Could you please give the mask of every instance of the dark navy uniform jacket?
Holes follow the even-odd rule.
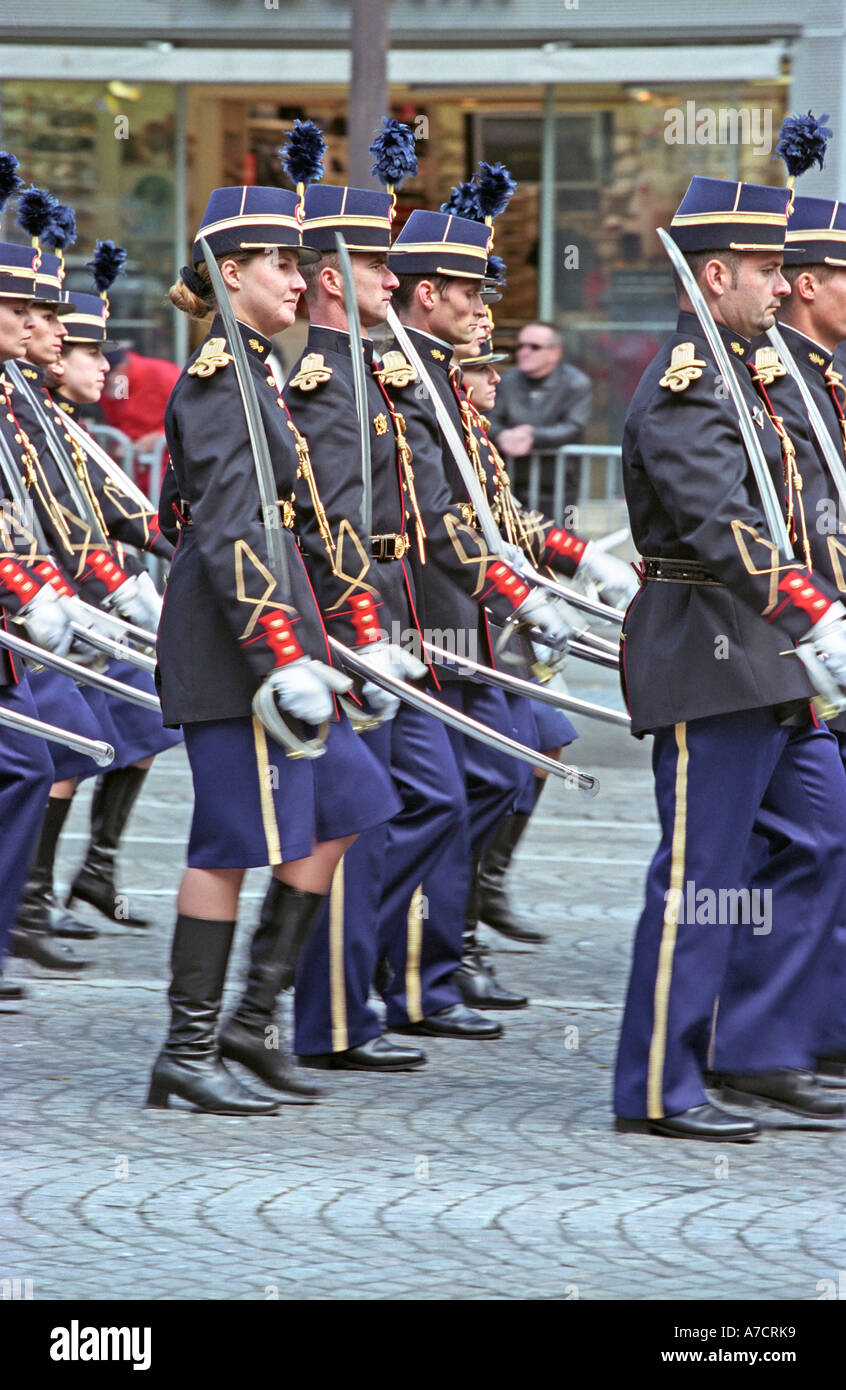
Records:
[[[747,461],[734,408],[694,314],[682,312],[677,330],[645,370],[628,411],[623,442],[623,474],[633,538],[643,559],[693,563],[686,572],[670,565],[667,578],[648,578],[628,609],[623,636],[623,679],[635,734],[686,720],[807,699],[813,692],[797,657],[781,655],[815,623],[836,596],[834,588],[801,561],[784,561],[768,538],[758,491]],[[781,440],[768,418],[745,364],[751,344],[726,328],[720,329],[779,495],[785,497],[785,476]]]
[[[308,443],[312,477],[297,480],[297,532],[328,632],[346,644],[361,645],[361,629],[372,621],[361,597],[369,597],[378,626],[389,639],[400,643],[413,624],[413,590],[403,555],[409,547],[403,473],[391,403],[376,376],[372,342],[362,339],[371,455],[372,533],[365,534],[361,517],[363,487],[358,416],[354,392],[350,334],[345,331],[311,325],[305,351],[291,373],[283,392],[294,422]],[[387,553],[384,561],[373,558],[371,535],[383,537],[378,548]]]
[[[266,363],[272,343],[251,328],[238,324],[252,371],[278,491],[281,535],[288,561],[291,591],[286,597],[270,568],[252,451],[236,376],[219,316],[204,341],[183,370],[168,401],[165,424],[173,477],[162,497],[160,518],[172,513],[174,493],[184,519],[167,584],[157,647],[164,723],[174,724],[250,716],[252,697],[265,676],[300,653],[329,662],[326,636],[293,531],[298,456],[287,412]]]
[[[484,607],[488,608],[495,622],[503,624],[528,594],[529,588],[491,553],[477,527],[461,475],[440,429],[434,409],[414,369],[396,347],[384,356],[380,376],[401,416],[412,454],[416,496],[425,530],[425,564],[416,546],[411,553],[419,623],[437,644],[447,647],[454,640],[456,650],[490,662],[491,648]],[[407,330],[429,372],[461,438],[463,427],[459,401],[450,373],[451,347],[413,329]],[[443,668],[444,677],[451,678],[448,668]]]

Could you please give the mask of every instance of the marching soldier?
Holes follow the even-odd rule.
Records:
[[[792,1027],[801,1008],[814,1013],[816,972],[837,919],[846,868],[846,848],[836,827],[846,809],[846,788],[832,735],[814,722],[808,704],[814,690],[799,660],[782,655],[786,644],[809,638],[841,687],[846,677],[846,615],[832,587],[811,568],[802,549],[783,559],[766,530],[757,481],[752,479],[734,406],[682,286],[678,329],[644,374],[629,410],[623,444],[624,478],[634,541],[643,556],[643,588],[627,612],[623,643],[623,673],[634,735],[654,734],[653,762],[663,838],[648,873],[645,906],[637,934],[617,1062],[615,1105],[619,1128],[721,1141],[754,1139],[757,1124],[707,1103],[703,1080],[712,1017],[729,956],[731,926],[712,908],[746,885],[752,829],[779,825],[782,847],[772,885],[772,933],[799,913],[809,925],[800,949],[778,964],[782,974],[768,985],[783,997],[796,989],[789,1026],[774,1016],[760,990],[745,997],[746,1035],[755,1041],[726,1078],[732,1094],[804,1107],[818,1115],[836,1116],[844,1108],[824,1097],[808,1072],[811,1031]],[[769,327],[789,287],[780,272],[789,191],[695,177],[672,222],[671,235],[683,253],[714,317],[729,358],[746,359],[752,339]],[[736,378],[771,474],[786,488],[781,439],[766,417],[745,368]],[[697,921],[697,904],[708,903],[712,914]]]
[[[302,248],[297,196],[275,188],[241,187],[213,191],[195,242],[192,267],[184,268],[170,295],[178,309],[205,318],[216,303],[200,237],[205,239],[221,271],[248,360],[250,379],[241,379],[219,314],[180,377],[167,406],[166,431],[178,497],[180,532],[157,641],[163,718],[183,729],[195,790],[195,808],[172,951],[171,1028],[150,1080],[149,1105],[163,1106],[174,1093],[207,1110],[240,1114],[268,1112],[278,1105],[242,1087],[219,1057],[241,1062],[273,1089],[313,1100],[315,1090],[297,1078],[283,1049],[267,1046],[279,991],[293,984],[299,952],[322,908],[336,865],[359,831],[378,825],[399,809],[390,780],[344,718],[336,718],[333,693],[349,689],[350,681],[329,665],[326,636],[294,536],[298,468],[302,467],[295,428],[267,363],[272,336],[292,323],[303,282],[297,262],[313,255]],[[253,865],[273,865],[273,883],[252,938],[246,992],[218,1036],[217,1024],[243,874]],[[259,410],[278,492],[278,511],[263,516],[241,389]],[[285,752],[284,716],[329,728],[322,758],[290,760]],[[352,642],[364,652],[380,637],[375,606],[370,602],[355,609]],[[277,525],[288,567],[290,590],[269,563],[266,529]],[[252,713],[255,696],[272,731]]]
[[[306,349],[284,390],[295,422],[310,444],[312,504],[299,507],[308,565],[330,632],[349,604],[354,577],[378,597],[384,659],[405,679],[422,677],[427,667],[398,643],[423,647],[415,616],[414,585],[405,557],[412,546],[424,547],[425,521],[417,509],[413,465],[402,422],[381,383],[369,336],[363,338],[372,475],[373,533],[362,533],[362,470],[349,330],[335,240],[338,230],[349,248],[360,318],[364,331],[383,322],[396,278],[387,265],[391,227],[392,194],[312,183],[305,198],[304,242],[322,251],[321,261],[306,268],[306,300],[312,324]],[[443,724],[401,703],[376,730],[362,735],[390,770],[404,807],[388,824],[362,837],[343,863],[343,907],[324,920],[301,958],[296,991],[297,1051],[314,1065],[373,1070],[407,1069],[426,1060],[421,1052],[382,1039],[380,1021],[366,1002],[380,951],[393,962],[405,954],[403,975],[384,986],[393,1022],[408,1025],[430,1017],[451,1036],[484,1037],[500,1032],[496,1024],[465,1008],[451,974],[456,966],[451,942],[444,949],[419,906],[421,881],[436,868],[465,814],[464,790]]]

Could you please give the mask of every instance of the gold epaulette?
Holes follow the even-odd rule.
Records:
[[[754,361],[756,375],[764,386],[770,386],[775,379],[786,375],[786,369],[779,358],[777,350],[771,346],[766,346],[758,349],[755,354]]]
[[[397,349],[392,349],[387,352],[382,359],[378,374],[384,384],[399,387],[405,387],[417,379],[416,369],[408,361],[402,352]]]
[[[232,356],[225,351],[226,345],[225,338],[209,338],[203,345],[198,356],[192,365],[187,369],[188,374],[204,378],[212,375],[220,368],[224,367],[233,360]]]
[[[322,354],[318,353],[308,353],[303,358],[296,374],[287,384],[303,391],[310,391],[329,380],[333,373],[333,369],[327,365]]]
[[[673,350],[669,366],[660,380],[659,385],[675,392],[684,391],[694,379],[701,377],[702,369],[708,364],[702,359],[698,359],[695,354],[695,346],[691,341],[677,345]]]

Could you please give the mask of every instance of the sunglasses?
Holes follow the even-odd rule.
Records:
[[[518,341],[516,345],[517,351],[524,350],[545,350],[555,345],[548,343],[537,343],[526,341]]]

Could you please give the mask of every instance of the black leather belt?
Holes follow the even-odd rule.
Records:
[[[679,560],[659,558],[643,558],[642,571],[644,579],[649,580],[690,584],[722,586],[721,581],[717,580],[700,562],[689,560]]]
[[[385,562],[402,559],[410,548],[410,541],[407,535],[398,533],[390,533],[371,536],[371,557],[376,560]]]

